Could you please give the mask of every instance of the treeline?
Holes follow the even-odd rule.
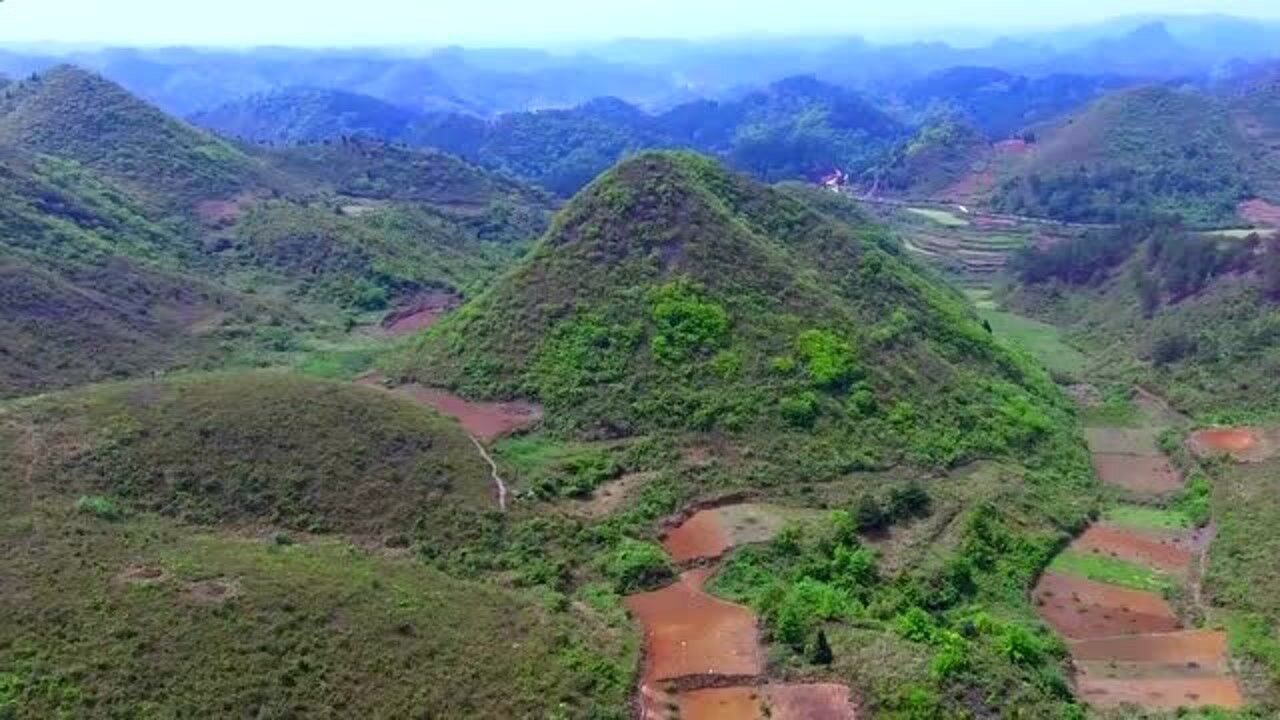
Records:
[[[1240,175],[1231,168],[1216,168],[1211,170],[1185,163],[1144,170],[1128,167],[1090,169],[1082,167],[1060,174],[1047,175],[1036,173],[1008,180],[999,188],[993,199],[994,207],[999,211],[1015,214],[1054,218],[1072,222],[1123,223],[1139,221],[1154,211],[1175,208],[1188,222],[1199,225],[1218,223],[1233,218],[1238,201],[1247,195],[1248,189]]]
[[[1037,284],[1055,280],[1074,285],[1096,284],[1106,278],[1112,270],[1130,259],[1140,247],[1145,247],[1141,261],[1132,266],[1133,280],[1145,313],[1149,315],[1165,300],[1176,301],[1201,291],[1215,278],[1226,273],[1261,269],[1267,293],[1280,296],[1280,261],[1275,260],[1275,242],[1258,262],[1261,239],[1255,235],[1240,241],[1230,241],[1189,231],[1175,219],[1165,216],[1150,216],[1142,220],[1125,224],[1117,228],[1090,232],[1080,237],[1042,248],[1028,247],[1015,256],[1011,266],[1024,283]]]

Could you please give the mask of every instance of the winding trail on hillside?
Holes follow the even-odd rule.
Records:
[[[491,476],[495,484],[500,509],[503,513],[507,511],[507,498],[508,492],[507,487],[500,475],[498,466],[479,440],[473,435],[468,434],[469,438],[483,459],[487,462],[491,469]]]

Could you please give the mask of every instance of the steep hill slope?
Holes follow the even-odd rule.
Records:
[[[10,87],[0,102],[0,145],[11,145],[77,162],[106,177],[124,184],[147,199],[169,209],[190,210],[199,199],[230,196],[261,183],[261,164],[223,141],[173,119],[98,76],[70,66],[61,66]]]
[[[686,154],[647,154],[623,163],[577,196],[528,258],[489,291],[430,333],[400,371],[407,377],[450,384],[483,395],[530,394],[547,405],[549,421],[564,430],[600,434],[621,434],[667,428],[787,431],[812,425],[845,439],[848,458],[888,458],[904,451],[922,462],[948,463],[1033,442],[1048,429],[1042,414],[1057,395],[1043,376],[994,344],[959,297],[934,286],[897,254],[896,245],[876,229],[847,227],[792,197],[729,174],[709,160]]]
[[[64,66],[21,83],[0,105],[0,289],[10,301],[0,353],[0,394],[7,396],[102,379],[134,376],[174,366],[205,366],[236,355],[255,363],[272,362],[299,346],[298,333],[331,332],[350,313],[381,311],[432,290],[466,291],[505,268],[545,226],[551,203],[541,192],[439,153],[412,151],[378,142],[348,141],[285,149],[239,149],[166,116],[103,79]]]
[[[1152,210],[1180,214],[1190,223],[1213,225],[1233,220],[1237,203],[1253,192],[1249,157],[1251,146],[1238,130],[1224,104],[1206,95],[1160,87],[1147,87],[1106,96],[1081,111],[1036,130],[1037,142],[1014,178],[997,192],[996,206],[1002,210],[1074,220],[1114,221]]]

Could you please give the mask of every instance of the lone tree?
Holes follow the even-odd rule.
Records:
[[[809,659],[813,664],[820,665],[830,665],[833,661],[833,654],[824,630],[818,629],[817,633],[811,649]]]

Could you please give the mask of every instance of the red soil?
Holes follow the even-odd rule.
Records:
[[[1179,629],[1178,621],[1168,603],[1157,594],[1127,589],[1095,582],[1080,578],[1049,572],[1044,574],[1033,592],[1033,599],[1042,618],[1061,635],[1070,640],[1080,640],[1146,633],[1168,633]]]
[[[1082,698],[1089,704],[1100,706],[1118,706],[1124,704],[1131,704],[1154,709],[1175,709],[1179,707],[1200,707],[1215,706],[1227,708],[1236,708],[1243,705],[1243,698],[1238,684],[1230,677],[1209,676],[1185,678],[1167,678],[1144,680],[1095,678],[1083,678],[1078,680],[1077,689]]]
[[[1246,457],[1260,444],[1261,438],[1257,431],[1247,428],[1220,428],[1199,431],[1191,435],[1189,439],[1189,447],[1198,454],[1202,455],[1217,454],[1227,454]]]
[[[1193,663],[1199,668],[1206,670],[1224,671],[1227,664],[1227,639],[1225,633],[1217,631],[1184,631],[1169,633],[1092,639],[1070,643],[1071,656],[1079,662],[1102,661],[1177,664]]]
[[[1238,213],[1248,221],[1257,225],[1273,227],[1280,227],[1280,206],[1261,199],[1253,199],[1241,203],[1238,208]]]
[[[695,514],[680,525],[667,533],[662,544],[675,562],[681,564],[695,560],[716,558],[722,555],[732,547],[732,541],[728,531],[721,522],[719,513],[714,510],[702,510]]]
[[[749,609],[717,599],[704,592],[703,586],[714,570],[703,568],[684,573],[676,583],[660,590],[628,596],[624,602],[643,628],[646,648],[642,685],[652,687],[664,680],[706,675],[755,676],[763,673],[764,659],[759,646],[756,617]]]
[[[772,713],[768,716],[775,720],[856,720],[858,714],[854,708],[849,687],[836,684],[811,684],[809,685],[774,685],[766,687]]]
[[[1141,494],[1156,495],[1174,492],[1182,488],[1183,480],[1164,457],[1155,457],[1119,454],[1095,453],[1092,457],[1096,472],[1103,481]]]
[[[472,402],[446,390],[410,384],[395,388],[394,392],[430,407],[440,413],[457,419],[467,432],[481,441],[490,442],[511,432],[532,425],[541,419],[543,414],[542,408],[536,404],[524,402],[506,402],[502,403]],[[384,377],[375,373],[356,380],[357,384],[372,387],[383,387]]]
[[[383,331],[392,336],[399,336],[424,330],[432,325],[446,313],[457,307],[460,297],[449,293],[437,293],[422,298],[407,307],[388,314],[382,323]]]
[[[812,684],[808,685],[772,685],[706,689],[683,693],[678,698],[679,716],[681,720],[784,720],[856,720],[858,715],[851,702],[849,688],[833,684]]]
[[[430,406],[442,414],[456,418],[468,433],[485,442],[490,442],[511,432],[535,423],[542,418],[542,409],[535,404],[523,402],[505,402],[501,403],[473,402],[445,390],[414,385],[407,385],[396,389],[417,401]]]
[[[1093,525],[1073,543],[1073,549],[1083,552],[1100,554],[1169,572],[1186,572],[1190,567],[1193,558],[1190,550],[1176,544],[1172,539],[1152,537],[1130,530],[1103,525]]]

